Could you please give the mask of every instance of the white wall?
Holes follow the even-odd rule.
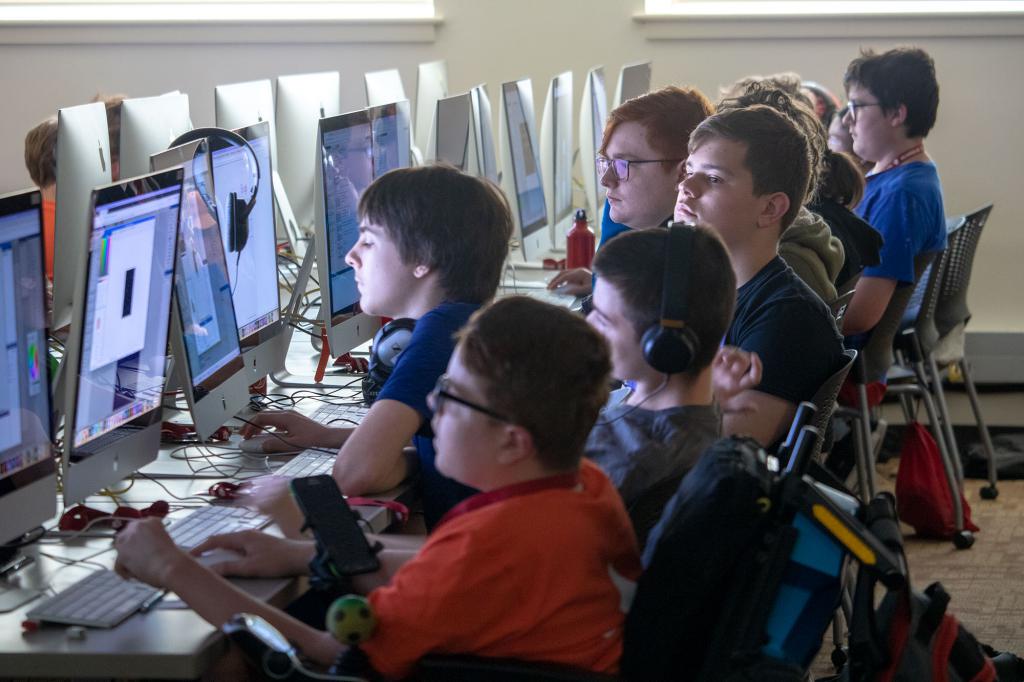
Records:
[[[938,162],[944,183],[947,213],[960,213],[992,200],[997,205],[980,247],[970,295],[974,331],[1024,331],[1024,269],[1018,263],[1024,256],[1024,207],[1019,200],[1024,140],[1017,132],[1024,103],[1019,74],[1024,64],[1024,33],[1016,20],[993,22],[950,20],[921,22],[785,21],[649,24],[633,21],[642,3],[636,0],[435,0],[441,20],[431,41],[378,42],[380,30],[363,32],[339,29],[335,41],[331,29],[277,31],[268,43],[265,31],[246,43],[247,35],[207,32],[194,44],[182,43],[185,28],[158,44],[143,30],[128,31],[123,44],[81,44],[109,39],[102,29],[75,29],[64,32],[0,28],[0,90],[7,98],[0,135],[0,192],[29,185],[22,161],[24,131],[59,107],[84,102],[98,90],[144,96],[177,88],[189,94],[196,125],[213,123],[213,88],[216,84],[326,69],[342,70],[344,108],[363,105],[362,72],[397,66],[412,96],[417,62],[444,57],[448,62],[452,91],[487,81],[495,102],[499,82],[526,75],[534,78],[535,101],[541,102],[548,77],[568,68],[576,73],[577,99],[584,70],[597,63],[606,65],[610,95],[620,64],[643,58],[654,59],[654,84],[683,83],[697,85],[715,100],[717,88],[747,74],[792,70],[839,90],[845,66],[862,45],[881,49],[913,42],[934,56],[942,89],[938,124],[928,140],[928,150]]]

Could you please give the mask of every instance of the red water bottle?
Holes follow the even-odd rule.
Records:
[[[585,209],[578,209],[575,214],[573,225],[567,234],[567,254],[566,269],[585,268],[589,269],[595,252],[595,235],[588,225]]]

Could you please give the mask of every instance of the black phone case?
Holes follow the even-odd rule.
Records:
[[[380,566],[379,560],[360,529],[356,514],[351,510],[333,478],[329,474],[310,477],[293,479],[290,485],[294,497],[305,517],[306,524],[313,532],[318,542],[326,553],[334,570],[340,576],[356,575],[376,571]]]

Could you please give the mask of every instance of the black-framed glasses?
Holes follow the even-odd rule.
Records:
[[[858,113],[857,115],[858,110],[867,107],[878,106],[882,106],[880,102],[861,103],[853,101],[849,101],[846,107],[850,116],[851,120],[855,122],[857,119]]]
[[[611,167],[616,177],[620,181],[627,181],[629,177],[629,170],[631,165],[655,163],[682,162],[683,158],[667,159],[635,160],[619,159],[611,159],[600,154],[595,157],[596,170],[599,178],[604,176]]]
[[[513,423],[510,419],[499,413],[491,409],[455,395],[449,391],[450,382],[447,374],[442,374],[438,379],[433,389],[429,395],[431,406],[434,411],[440,413],[445,401],[449,400],[502,422]]]

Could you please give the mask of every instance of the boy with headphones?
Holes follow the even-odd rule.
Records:
[[[315,446],[340,448],[332,473],[340,488],[348,495],[374,494],[393,488],[413,473],[418,473],[427,526],[432,527],[448,509],[475,491],[436,472],[427,395],[445,368],[454,346],[454,334],[482,304],[490,300],[496,291],[512,231],[512,218],[505,198],[492,184],[444,165],[394,170],[371,183],[359,199],[360,237],[345,259],[354,269],[362,310],[368,314],[416,320],[415,329],[375,402],[357,428],[329,428],[291,411],[258,414],[242,432],[244,437],[256,436],[262,427],[274,426],[281,438],[266,438],[264,448],[269,451]],[[281,495],[280,483],[269,483],[256,496],[274,499]],[[412,442],[416,456],[408,458],[403,449]]]
[[[600,250],[612,237],[629,230],[642,230],[665,225],[671,220],[676,186],[682,177],[683,163],[687,155],[686,142],[691,131],[715,110],[710,101],[698,89],[670,86],[631,99],[612,110],[604,129],[602,145],[596,160],[600,184],[607,189],[607,199],[602,219]],[[548,287],[567,294],[588,295],[592,292],[592,272],[579,268],[559,273],[549,281]]]
[[[458,345],[430,397],[438,467],[447,475],[482,491],[451,510],[421,547],[387,548],[380,553],[381,567],[377,572],[352,577],[354,589],[366,593],[377,620],[376,632],[360,648],[372,667],[387,679],[405,679],[426,653],[461,654],[557,663],[604,673],[616,673],[622,650],[622,627],[640,567],[635,538],[618,493],[598,467],[581,459],[584,442],[608,394],[609,353],[600,336],[577,314],[524,297],[509,297],[475,314],[459,335]],[[315,550],[309,540],[289,540],[254,531],[212,538],[192,551],[194,555],[218,546],[244,553],[237,561],[206,568],[173,544],[159,520],[131,524],[118,537],[116,571],[173,591],[210,623],[218,625],[240,611],[262,616],[310,658],[326,666],[346,649],[327,632],[310,627],[234,588],[216,574],[277,576],[303,573]],[[535,352],[538,338],[551,341],[547,353]]]
[[[722,111],[701,123],[690,137],[685,179],[680,183],[675,215],[676,221],[709,225],[721,236],[729,252],[738,287],[734,316],[724,343],[758,354],[763,364],[763,377],[757,388],[745,390],[722,402],[724,434],[749,434],[767,447],[776,443],[788,428],[799,401],[809,400],[843,362],[843,344],[829,309],[777,254],[780,235],[792,222],[807,195],[810,175],[810,156],[806,137],[788,117],[762,104]]]
[[[623,498],[641,544],[683,476],[720,433],[720,416],[714,405],[712,365],[732,316],[735,299],[735,279],[726,249],[719,237],[709,228],[677,225],[667,228],[626,233],[607,244],[595,257],[594,270],[597,276],[588,322],[603,335],[612,350],[613,375],[633,385],[623,398],[606,406],[588,439],[585,453],[611,477]],[[748,380],[756,380],[757,359]]]

